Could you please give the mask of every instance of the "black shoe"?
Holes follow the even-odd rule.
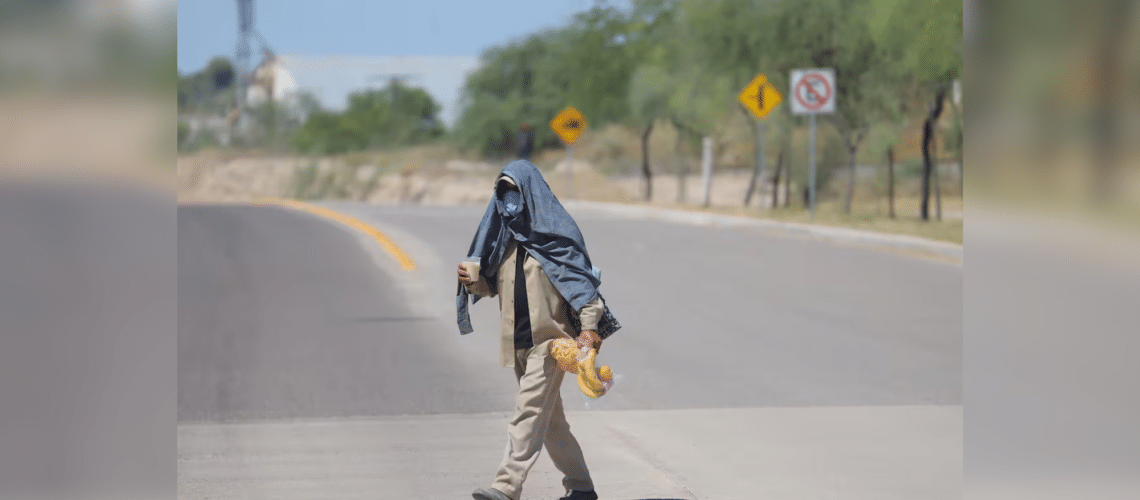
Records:
[[[512,500],[510,497],[498,490],[493,488],[480,488],[473,491],[473,498],[477,500]]]
[[[598,495],[593,491],[584,492],[582,491],[572,491],[574,490],[568,492],[567,496],[562,497],[558,500],[598,500]]]

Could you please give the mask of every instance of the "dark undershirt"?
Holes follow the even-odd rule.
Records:
[[[515,322],[514,343],[515,349],[525,349],[534,347],[530,321],[526,282],[524,271],[524,263],[527,253],[521,244],[517,244],[516,266],[516,273],[514,285],[514,304]]]

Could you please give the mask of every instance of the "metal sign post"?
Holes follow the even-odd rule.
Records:
[[[809,163],[810,167],[809,182],[809,194],[810,218],[814,220],[816,205],[816,118],[816,114],[812,114],[808,117],[810,122],[809,129]]]
[[[791,71],[790,87],[794,97],[791,101],[793,114],[800,115],[809,115],[809,201],[811,217],[814,221],[816,206],[816,115],[834,113],[836,104],[835,93],[835,80],[834,69],[830,68],[822,69],[799,69]]]
[[[762,212],[766,206],[760,196],[760,187],[763,182],[763,175],[766,170],[766,158],[764,148],[764,137],[766,130],[766,123],[761,120],[757,125],[757,160],[758,170],[756,173],[756,190],[758,205]],[[773,190],[773,198],[779,195]]]
[[[701,161],[703,192],[702,205],[706,207],[710,206],[711,186],[711,180],[713,157],[713,141],[711,137],[705,136],[702,141],[702,163]]]
[[[568,198],[573,198],[574,189],[573,184],[573,165],[572,144],[567,146],[567,165],[568,187]]]
[[[738,95],[738,100],[758,119],[757,134],[757,171],[755,175],[756,182],[760,182],[765,169],[765,160],[763,139],[766,126],[764,120],[773,109],[782,101],[783,97],[768,81],[765,75],[759,73]],[[758,200],[760,190],[759,185],[755,186]],[[763,209],[765,205],[761,202],[757,204]],[[752,192],[750,187],[749,197]],[[773,196],[777,196],[774,191]]]

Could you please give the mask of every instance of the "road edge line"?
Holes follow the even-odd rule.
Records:
[[[404,271],[413,271],[417,269],[415,262],[388,236],[374,227],[358,219],[325,207],[318,206],[294,200],[275,198],[260,198],[249,202],[253,205],[270,206],[278,206],[290,208],[333,220],[370,236],[396,260]]]

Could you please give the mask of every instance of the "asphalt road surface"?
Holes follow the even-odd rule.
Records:
[[[91,180],[5,181],[0,186],[0,475],[0,498],[153,498],[156,491],[169,491],[177,469],[170,459],[174,453],[176,322],[174,201],[168,196]]]
[[[415,314],[351,234],[324,220],[276,207],[199,207],[181,207],[178,214],[179,244],[179,419],[184,420],[227,420],[249,418],[276,418],[491,411],[491,407],[478,401],[484,385],[447,360],[433,356],[433,337],[441,333],[430,317]]]
[[[564,384],[562,393],[594,468],[601,493],[628,498],[757,498],[760,492],[784,498],[820,498],[842,492],[842,498],[953,498],[960,495],[962,267],[874,250],[735,229],[721,229],[625,219],[584,210],[574,214],[603,277],[602,292],[624,328],[604,344],[599,362],[613,366],[620,385],[588,409],[573,383]],[[474,334],[459,336],[454,317],[455,265],[465,254],[483,208],[388,208],[326,203],[381,230],[416,260],[417,270],[404,272],[372,240],[329,220],[277,206],[185,205],[178,208],[178,393],[180,497],[284,498],[323,494],[338,498],[461,498],[489,482],[500,457],[506,416],[513,406],[514,375],[497,365],[497,302],[492,299],[473,305]],[[540,494],[558,496],[556,473],[541,461],[529,481]],[[605,451],[589,456],[594,438]]]

